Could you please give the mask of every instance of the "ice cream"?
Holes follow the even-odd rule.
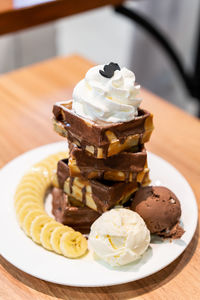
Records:
[[[94,121],[101,120],[108,122],[124,122],[132,120],[138,115],[138,108],[142,100],[138,96],[140,86],[135,84],[135,77],[134,73],[126,68],[119,69],[121,68],[117,64],[111,63],[108,65],[98,65],[90,69],[86,74],[85,78],[76,85],[73,92],[73,109],[76,114]]]
[[[136,213],[128,209],[122,208],[117,208],[111,210],[104,213],[92,224],[89,236],[89,245],[99,257],[108,263],[112,266],[117,266],[124,265],[139,259],[149,246],[150,240],[150,233],[145,224],[142,218]]]
[[[168,237],[176,239],[179,238],[183,235],[184,231],[180,226],[179,222],[181,215],[181,208],[180,203],[178,199],[174,193],[167,188],[162,186],[149,186],[147,187],[141,188],[136,192],[132,202],[131,209],[139,214],[144,220],[147,226],[151,233],[154,233],[164,237]]]

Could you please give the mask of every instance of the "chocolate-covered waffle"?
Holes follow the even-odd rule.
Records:
[[[87,152],[73,144],[70,143],[70,154],[68,166],[69,166],[70,176],[75,177],[84,177],[90,179],[102,179],[114,181],[121,181],[132,182],[136,181],[138,182],[142,182],[144,176],[149,170],[147,164],[147,155],[146,151],[144,147],[137,147],[137,146],[113,156],[109,157],[105,159],[98,159],[91,155]]]
[[[92,224],[100,215],[97,211],[93,210],[86,206],[81,202],[69,196],[61,189],[57,188],[53,188],[52,193],[53,198],[52,207],[52,212],[55,217],[56,221],[68,226],[83,233],[87,233],[90,231],[90,227]]]
[[[58,180],[60,188],[63,189],[66,194],[71,196],[78,200],[90,208],[101,213],[108,210],[116,205],[122,204],[129,200],[130,196],[138,189],[140,185],[144,186],[149,183],[148,171],[145,175],[141,183],[136,182],[138,181],[130,182],[118,182],[103,180],[90,180],[83,177],[71,177],[69,172],[68,159],[59,161],[57,171]]]
[[[138,115],[132,120],[125,122],[120,122],[112,123],[99,120],[94,122],[94,121],[81,117],[74,112],[72,108],[72,99],[64,102],[59,102],[54,105],[53,110],[54,117],[53,120],[54,130],[62,136],[67,138],[71,142],[88,152],[95,157],[100,159],[112,156],[139,144],[143,144],[149,141],[153,129],[152,116],[147,110],[138,109]]]

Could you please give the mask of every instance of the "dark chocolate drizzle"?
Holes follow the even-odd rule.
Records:
[[[68,159],[63,159],[65,160],[60,160],[57,165],[57,174],[59,186],[61,188],[63,188],[64,184],[64,183],[69,176]]]
[[[143,137],[143,133],[141,133],[139,137],[139,142],[138,142],[140,146],[142,143]]]
[[[97,157],[98,151],[97,147],[94,147],[94,156]]]
[[[103,157],[104,159],[107,158],[108,152],[109,144],[107,144],[102,147],[103,149]]]
[[[129,182],[130,172],[124,172],[125,176],[125,182]]]
[[[82,202],[85,206],[86,204],[86,187],[85,185],[82,189]]]
[[[73,186],[74,178],[72,177],[70,177],[69,188],[70,186],[70,192],[72,195],[73,191]]]

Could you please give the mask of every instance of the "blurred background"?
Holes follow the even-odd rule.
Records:
[[[0,74],[59,55],[68,55],[76,53],[81,55],[96,63],[107,63],[111,61],[118,62],[121,66],[125,66],[136,72],[136,79],[141,85],[194,115],[197,115],[198,109],[198,100],[193,97],[189,94],[174,65],[158,43],[147,33],[139,26],[124,16],[116,12],[112,6],[103,6],[103,7],[53,21],[46,24],[19,31],[15,33],[4,34],[0,36]],[[195,52],[199,27],[199,18],[200,0],[141,0],[139,1],[125,1],[125,6],[145,16],[153,22],[160,31],[161,29],[173,44],[179,56],[183,61],[185,66],[189,71],[193,69]],[[16,9],[21,7],[46,2],[39,0],[12,0],[11,3]]]

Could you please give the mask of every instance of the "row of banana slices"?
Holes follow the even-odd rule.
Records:
[[[43,247],[47,249],[63,255],[69,258],[76,258],[81,256],[87,252],[87,240],[80,232],[74,231],[71,227],[65,226],[57,222],[46,213],[44,209],[44,198],[48,188],[52,185],[57,186],[56,177],[56,171],[57,163],[59,160],[67,157],[66,152],[60,152],[50,156],[33,166],[27,174],[25,174],[18,186],[15,195],[15,200],[14,204],[18,221],[21,227],[27,235],[35,242],[42,245]]]

